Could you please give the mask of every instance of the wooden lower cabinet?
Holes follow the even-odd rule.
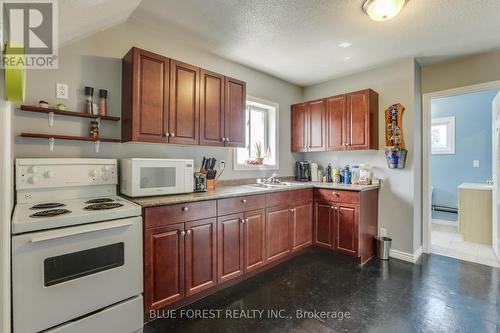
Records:
[[[184,248],[184,223],[151,229],[145,231],[144,257],[145,275],[145,288],[144,293],[145,305],[147,309],[158,309],[167,305],[183,299],[185,294],[184,289],[184,265],[185,261]]]
[[[331,203],[325,202],[315,202],[315,210],[314,233],[314,244],[320,246],[333,249],[334,247],[334,218],[335,216],[334,211],[334,207]]]
[[[266,215],[266,223],[267,229],[266,236],[267,240],[266,245],[266,257],[268,261],[276,260],[287,255],[291,251],[290,244],[290,229],[289,225],[290,215],[290,209],[288,205],[284,206],[274,207],[267,210]]]
[[[292,247],[292,251],[297,251],[301,249],[309,246],[312,244],[313,224],[313,206],[312,202],[305,202],[307,203],[297,204],[292,208],[291,223]]]
[[[234,214],[221,217],[218,218],[218,282],[224,282],[242,275],[244,271],[244,246],[244,240],[243,236],[244,226],[243,214]]]
[[[214,287],[217,283],[217,232],[217,222],[215,218],[211,219],[189,222],[185,224],[186,231],[185,238],[185,276],[186,296],[190,296],[209,288]]]
[[[378,213],[378,190],[373,190],[357,192],[350,191],[324,190],[315,190],[314,244],[316,245],[332,249],[337,251],[357,258],[360,263],[364,263],[374,256],[374,237],[377,233],[378,225],[377,217]]]
[[[265,252],[266,244],[266,220],[265,209],[244,213],[245,224],[244,222],[244,242],[245,246],[244,255],[244,265],[245,273],[256,269],[262,266],[266,263],[266,256]]]

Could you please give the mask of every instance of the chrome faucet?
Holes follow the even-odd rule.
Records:
[[[275,173],[274,173],[268,178],[266,178],[261,182],[266,183],[280,183],[280,181],[279,176]]]

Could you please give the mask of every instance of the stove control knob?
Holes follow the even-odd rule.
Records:
[[[30,184],[34,184],[38,183],[38,177],[32,176],[34,177],[30,177],[28,180],[28,181]]]
[[[29,167],[28,172],[33,173],[39,172],[38,171],[38,167],[34,166],[30,166],[32,167]]]
[[[55,176],[55,172],[53,171],[49,171],[45,172],[45,177],[48,178],[53,178]]]

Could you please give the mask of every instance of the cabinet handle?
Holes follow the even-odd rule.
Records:
[[[332,194],[332,195],[337,196],[339,196],[337,192],[333,191]]]
[[[187,235],[190,235],[191,233],[191,229],[187,230]]]
[[[170,135],[170,133],[169,132],[165,132],[164,135],[165,137],[169,137]]]
[[[222,138],[223,143],[226,139],[225,137],[222,137]]]
[[[242,199],[241,201],[242,203],[246,203],[248,201],[246,199]]]
[[[293,213],[295,213],[296,209],[295,208],[291,208],[290,211]]]
[[[175,133],[173,132],[171,133],[170,134],[171,137],[175,137]]]
[[[186,212],[187,210],[188,212],[189,208],[185,206],[186,207],[182,207],[182,211]]]
[[[229,137],[226,137],[226,141],[229,141]]]
[[[330,206],[331,210],[334,210],[335,208],[335,206]]]
[[[245,219],[239,219],[239,222],[243,224],[245,223]]]
[[[185,236],[186,233],[183,229],[180,233],[181,236]]]
[[[338,208],[337,205],[336,207],[335,205],[334,210],[336,210],[337,212]]]

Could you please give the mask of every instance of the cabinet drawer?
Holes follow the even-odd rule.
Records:
[[[300,190],[292,190],[273,193],[267,194],[266,201],[266,206],[271,207],[299,202],[310,201],[313,199],[313,193],[312,189],[304,189]]]
[[[357,204],[359,203],[359,193],[361,192],[353,191],[338,190],[330,189],[315,189],[314,196],[316,200],[319,200],[331,202],[339,202]]]
[[[218,216],[237,213],[265,208],[265,195],[254,195],[250,196],[246,196],[224,199],[218,200]]]
[[[171,224],[184,222],[201,219],[211,218],[216,216],[216,203],[213,199],[212,201],[204,201],[189,203],[146,208],[144,213],[145,219],[145,224],[146,228],[152,228]]]

